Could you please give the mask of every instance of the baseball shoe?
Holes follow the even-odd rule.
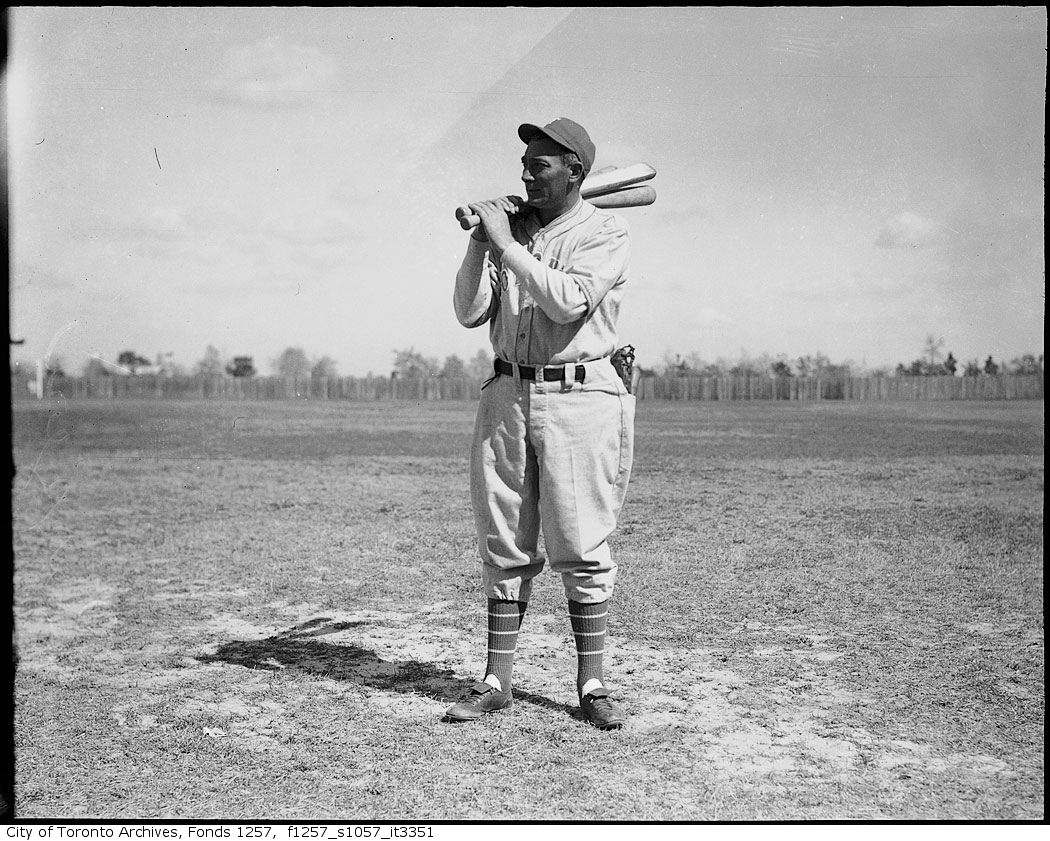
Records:
[[[620,729],[627,719],[624,711],[609,698],[609,691],[603,687],[594,690],[581,698],[580,707],[587,721],[599,729],[604,730]]]
[[[483,714],[510,709],[514,700],[510,689],[499,691],[489,684],[482,682],[475,682],[466,698],[456,703],[445,712],[444,721],[459,722],[473,721],[481,718]]]

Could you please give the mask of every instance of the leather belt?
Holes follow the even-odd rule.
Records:
[[[517,367],[520,379],[535,380],[537,368],[532,366],[520,365],[516,366],[502,359],[497,356],[494,361],[494,369],[496,374],[513,376]],[[567,366],[546,367],[542,368],[543,381],[564,381],[566,369],[571,367]],[[578,363],[575,367],[574,381],[579,382],[584,382],[586,374],[586,369],[584,365]]]

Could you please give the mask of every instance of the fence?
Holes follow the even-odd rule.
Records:
[[[444,400],[478,400],[483,380],[468,378],[397,378],[383,377],[303,378],[259,377],[237,378],[225,375],[176,377],[160,375],[114,376],[88,378],[48,376],[44,382],[44,396],[71,399],[155,398],[159,399],[421,401]],[[759,376],[646,376],[639,379],[636,393],[639,400],[680,400],[705,401],[768,400],[816,401],[821,400],[875,401],[880,400],[1043,400],[1043,375],[1029,375],[983,375],[975,377],[926,377],[896,376],[807,378]],[[12,374],[11,395],[13,400],[35,399],[36,381],[30,376]]]
[[[330,377],[296,378],[274,377],[234,377],[220,374],[177,377],[160,375],[122,376],[105,376],[89,378],[47,377],[44,386],[44,395],[71,399],[96,398],[109,399],[132,398],[258,400],[351,400],[366,401],[389,400],[461,400],[478,399],[482,382],[467,378]],[[25,399],[35,396],[36,382],[12,376],[12,397]]]
[[[756,375],[721,376],[653,376],[640,378],[637,390],[638,400],[845,400],[862,401],[885,400],[1026,400],[1043,399],[1043,375],[983,375],[976,377],[873,376],[869,377],[776,377]]]

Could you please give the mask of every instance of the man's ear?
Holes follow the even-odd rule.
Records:
[[[569,164],[570,173],[569,182],[579,185],[584,179],[585,175],[582,163],[578,161]]]

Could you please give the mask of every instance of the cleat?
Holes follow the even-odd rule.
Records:
[[[443,721],[458,722],[475,721],[487,713],[510,709],[514,700],[510,689],[498,691],[488,683],[480,682],[475,682],[466,697],[449,708],[446,712]]]
[[[626,715],[623,710],[610,699],[608,690],[603,687],[594,690],[581,698],[580,704],[581,710],[589,723],[601,730],[621,729],[626,721]]]

